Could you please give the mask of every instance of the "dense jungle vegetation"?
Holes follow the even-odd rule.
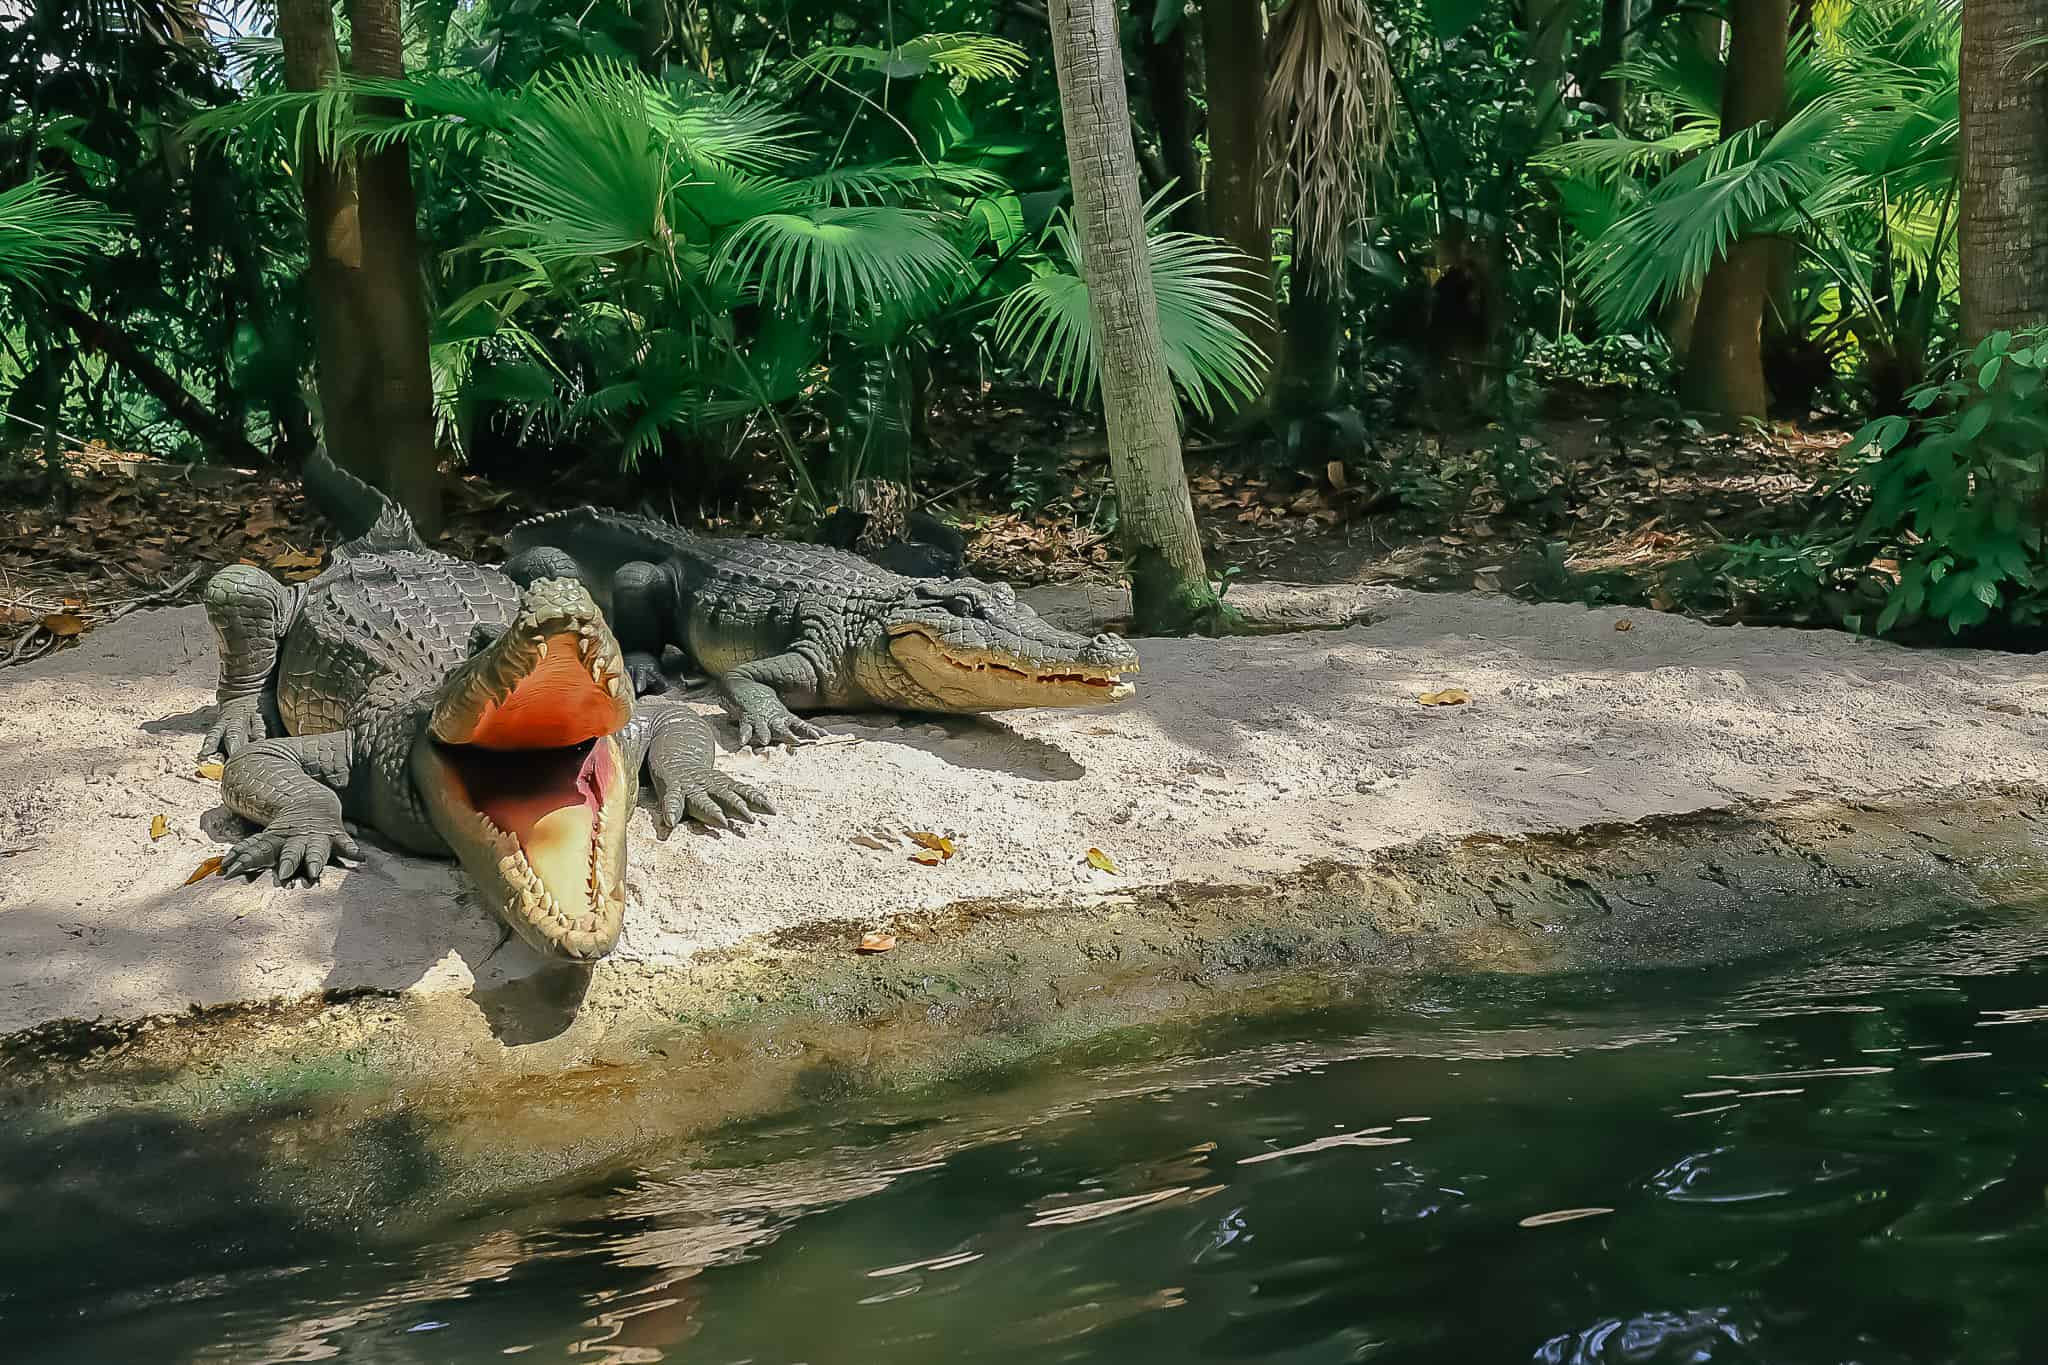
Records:
[[[794,0],[772,7],[717,0],[0,0],[0,469],[17,498],[64,505],[68,449],[87,442],[286,475],[319,440],[437,527],[459,480],[631,498],[805,534],[874,478],[904,485],[966,516],[1063,517],[1107,544],[1137,585],[1141,624],[1203,624],[1250,536],[1292,509],[1301,536],[1348,534],[1364,516],[1524,544],[1518,590],[1921,637],[2032,642],[2048,609],[2042,535],[2048,503],[2048,0],[1135,0]],[[1691,479],[1691,520],[1656,580],[1588,571],[1558,528],[1594,509],[1647,544],[1677,530],[1670,486]],[[1774,469],[1769,516],[1729,511],[1747,461]],[[1615,480],[1658,495],[1602,501]]]

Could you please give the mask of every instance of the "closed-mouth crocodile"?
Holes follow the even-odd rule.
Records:
[[[263,829],[237,842],[223,861],[223,875],[273,870],[281,884],[300,875],[316,882],[331,858],[358,854],[344,816],[375,829],[404,850],[457,858],[509,930],[546,955],[589,960],[610,952],[623,924],[627,829],[644,764],[658,797],[658,826],[664,834],[685,816],[717,825],[773,811],[762,793],[713,770],[714,740],[704,719],[668,702],[635,703],[617,642],[590,594],[574,580],[546,579],[521,588],[503,573],[428,550],[402,510],[318,453],[305,468],[308,491],[350,539],[335,550],[331,566],[307,584],[287,587],[251,565],[230,566],[209,581],[204,600],[221,645],[220,712],[202,745],[201,758],[224,754],[223,802]]]
[[[742,744],[767,745],[823,735],[790,709],[882,709],[959,714],[1107,704],[1131,695],[1140,660],[1130,645],[1113,634],[1082,636],[1048,624],[1004,583],[904,577],[842,550],[767,539],[712,537],[642,517],[584,507],[531,518],[507,534],[508,572],[523,582],[574,575],[605,602],[638,691],[662,691],[661,654],[673,644],[713,679],[738,720]]]

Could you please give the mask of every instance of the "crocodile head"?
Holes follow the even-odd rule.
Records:
[[[631,691],[617,642],[586,590],[568,579],[541,579],[525,590],[513,624],[457,668],[430,699],[430,713],[409,758],[412,781],[434,824],[504,922],[533,948],[548,955],[587,961],[610,951],[623,920],[626,830],[637,790],[617,734],[631,719]]]
[[[1135,687],[1123,677],[1139,671],[1139,659],[1129,644],[1113,635],[1082,636],[1054,627],[1017,599],[1009,584],[956,579],[912,581],[888,611],[886,622],[888,666],[880,680],[885,690],[918,708],[943,712],[974,713],[1011,709],[1102,705],[1130,695]]]

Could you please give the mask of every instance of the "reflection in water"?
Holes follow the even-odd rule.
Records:
[[[14,1360],[263,1362],[337,1359],[416,1365],[506,1360],[934,1365],[963,1361],[1312,1362],[2032,1362],[2048,1358],[2048,1313],[2034,1273],[2048,1251],[2048,1121],[2039,1102],[2048,1047],[2048,931],[2031,916],[1980,917],[1838,951],[1792,970],[1428,985],[1423,1002],[1220,1026],[1207,1053],[1056,1064],[978,1092],[818,1108],[675,1151],[666,1164],[450,1219],[411,1241],[364,1236],[317,1249],[283,1234],[239,1253],[220,1223],[190,1223],[198,1272],[168,1279],[137,1260],[133,1283],[91,1296],[20,1292],[0,1251],[0,1309]],[[17,1257],[78,1255],[38,1222],[37,1189],[0,1181]]]

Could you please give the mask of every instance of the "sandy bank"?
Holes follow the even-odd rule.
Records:
[[[1224,641],[1139,641],[1145,669],[1136,698],[1114,709],[951,721],[831,718],[829,728],[862,741],[722,760],[775,795],[785,814],[746,836],[689,831],[657,843],[644,811],[636,824],[627,928],[619,951],[588,986],[667,1009],[654,982],[745,940],[830,923],[830,938],[971,901],[1028,907],[1115,905],[1147,888],[1253,885],[1372,862],[1379,853],[1472,835],[1515,836],[1824,796],[1911,802],[1935,792],[2048,785],[2048,676],[2032,658],[1981,652],[1914,652],[1830,633],[1708,628],[1674,616],[1379,589],[1267,590],[1259,606],[1352,626]],[[138,613],[55,658],[0,677],[0,1034],[58,1019],[120,1019],[329,991],[410,991],[455,1002],[534,974],[540,961],[500,936],[451,866],[373,850],[365,862],[310,889],[183,879],[239,829],[191,761],[211,708],[213,641],[201,610]],[[952,836],[958,855],[938,868],[918,865],[894,838],[912,830]],[[1471,694],[1467,706],[1421,707],[1416,697],[1449,686]],[[1090,847],[1110,855],[1115,875],[1089,866]]]

